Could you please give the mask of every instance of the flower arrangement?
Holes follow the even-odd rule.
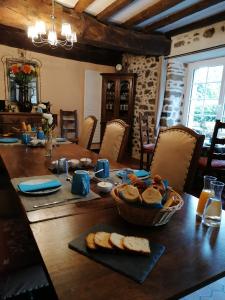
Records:
[[[42,128],[45,135],[47,137],[52,134],[53,128],[54,130],[55,124],[53,122],[53,117],[51,113],[43,113],[42,116]],[[41,112],[46,109],[46,105],[42,103],[41,102],[38,106],[38,111]]]
[[[15,78],[15,82],[20,85],[27,84],[36,76],[37,76],[37,68],[35,68],[32,64],[28,64],[24,63],[25,64],[20,63],[11,64],[8,70],[9,74],[13,76]]]

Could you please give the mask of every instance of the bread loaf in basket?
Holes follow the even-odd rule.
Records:
[[[121,198],[119,194],[119,189],[122,187],[120,186],[114,188],[111,192],[111,194],[115,201],[118,211],[122,218],[128,222],[136,225],[147,226],[159,226],[168,223],[173,214],[183,206],[183,200],[179,194],[172,189],[168,187],[166,198],[167,196],[167,200],[162,208],[156,208],[144,206],[140,204],[136,205],[136,204],[126,202]]]

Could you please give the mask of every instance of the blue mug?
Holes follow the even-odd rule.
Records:
[[[31,141],[31,137],[30,134],[24,133],[23,133],[21,138],[23,143],[26,144],[27,144]]]
[[[83,196],[85,196],[89,193],[90,189],[90,177],[88,172],[84,170],[77,170],[76,172],[75,170],[72,180],[72,184],[71,193],[76,194]]]
[[[38,130],[40,131],[37,131],[37,139],[43,140],[44,138],[45,140],[45,135],[43,131],[42,130]]]
[[[102,169],[103,169],[103,170],[97,173],[96,174],[95,176],[99,178],[105,178],[109,177],[109,172],[110,168],[108,159],[98,159],[97,162],[95,169],[96,172]]]

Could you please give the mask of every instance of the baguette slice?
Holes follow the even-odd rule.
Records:
[[[111,233],[110,237],[110,241],[112,245],[121,250],[124,250],[125,249],[123,243],[123,239],[126,237],[122,235],[117,233]]]
[[[147,188],[142,194],[142,198],[145,203],[148,204],[159,203],[161,204],[162,197],[160,192],[158,190],[151,186],[152,187]]]
[[[95,244],[100,247],[106,249],[113,249],[113,247],[111,243],[110,242],[110,233],[106,232],[96,232],[94,239]]]
[[[97,246],[94,241],[95,235],[95,233],[89,233],[86,238],[86,244],[88,248],[92,250],[96,250],[97,248]]]
[[[140,197],[139,190],[135,187],[131,185],[126,185],[122,187],[119,190],[119,194],[121,198],[128,202],[134,202],[138,201]]]
[[[138,237],[130,236],[128,236],[124,238],[123,241],[124,248],[130,251],[137,253],[149,255],[151,251],[150,248],[149,242],[147,239]]]

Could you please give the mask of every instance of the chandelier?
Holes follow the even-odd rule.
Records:
[[[61,29],[61,33],[62,39],[58,39],[57,34],[55,27],[55,2],[56,1],[52,0],[52,12],[50,18],[51,16],[51,23],[50,27],[48,31],[46,31],[46,26],[44,22],[45,21],[39,21],[41,20],[36,21],[35,25],[30,26],[29,25],[27,34],[29,38],[31,38],[33,44],[40,47],[45,45],[49,45],[53,48],[60,46],[68,50],[72,49],[73,45],[77,40],[76,32],[72,32],[70,23],[63,23]]]

